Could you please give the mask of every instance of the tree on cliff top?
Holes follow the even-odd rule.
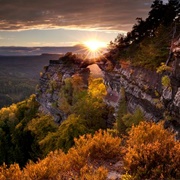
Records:
[[[114,42],[111,42],[109,46],[109,53],[107,53],[107,58],[112,61],[113,64],[121,59],[125,60],[129,60],[135,65],[139,65],[146,66],[149,68],[153,68],[159,66],[161,62],[165,62],[168,57],[169,49],[171,45],[172,38],[179,36],[180,25],[178,17],[180,16],[180,4],[179,0],[169,0],[168,4],[163,4],[162,0],[155,0],[152,5],[148,16],[145,21],[141,17],[136,18],[137,22],[133,27],[131,32],[128,32],[127,35],[128,36],[118,35]],[[151,56],[148,52],[148,48],[153,49],[153,52],[155,52],[155,56]],[[176,25],[176,32],[173,30]]]

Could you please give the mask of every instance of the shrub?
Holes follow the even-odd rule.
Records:
[[[23,170],[23,175],[28,179],[38,179],[36,180],[45,179],[62,179],[66,177],[66,172],[69,166],[68,161],[65,154],[60,150],[59,151],[51,152],[45,159],[41,160],[40,160],[36,163],[31,162],[27,164],[27,165]]]
[[[91,79],[90,83],[89,81],[88,91],[91,96],[94,97],[101,99],[102,98],[107,94],[106,88],[103,82],[103,79],[101,78],[94,78],[96,79]]]
[[[96,132],[95,133],[93,136],[90,134],[85,135],[80,137],[79,139],[75,139],[75,148],[80,151],[82,147],[83,148],[87,148],[89,156],[92,158],[98,159],[110,159],[119,156],[120,152],[120,147],[121,139],[118,137],[112,137],[112,135],[104,130],[100,130]]]
[[[59,127],[57,131],[53,132],[49,132],[46,137],[39,142],[40,145],[43,152],[43,154],[47,155],[49,152],[57,149],[61,149],[66,152],[74,145],[74,140],[75,136],[77,139],[79,136],[88,132],[88,130],[85,126],[83,122],[80,118],[81,117],[74,115],[76,114],[71,114]]]
[[[168,66],[164,63],[162,62],[160,66],[157,68],[156,72],[162,74],[160,73],[167,72],[171,72],[172,71],[172,67]]]
[[[144,118],[144,115],[142,111],[140,110],[142,109],[137,108],[134,113],[135,114],[128,113],[123,116],[122,119],[128,131],[133,125],[135,126],[139,124]]]
[[[96,160],[103,159],[115,158],[120,155],[120,147],[121,139],[118,137],[112,137],[107,131],[100,130],[93,136],[90,134],[82,136],[78,139],[75,139],[75,146],[69,150],[67,154],[63,153],[61,150],[57,150],[54,152],[49,153],[47,157],[42,160],[38,160],[37,163],[29,162],[22,171],[17,164],[12,165],[8,169],[6,165],[0,167],[0,179],[4,180],[8,179],[19,180],[38,180],[51,179],[55,180],[64,179],[72,179],[101,180],[105,180],[107,176],[107,172],[108,172],[106,168],[101,166],[96,163],[94,163]]]
[[[171,83],[170,78],[166,75],[164,75],[161,80],[162,85],[165,87],[171,87]]]
[[[72,168],[77,171],[77,170],[82,168],[87,163],[90,161],[99,160],[105,160],[113,158],[116,158],[121,155],[121,146],[120,148],[121,139],[118,137],[111,137],[113,136],[109,133],[105,131],[101,130],[99,130],[93,136],[90,134],[84,135],[79,138],[80,139],[75,139],[75,147],[71,148],[68,153],[69,158],[67,158],[71,160]]]
[[[134,180],[134,179],[130,174],[126,173],[127,174],[123,174],[121,178],[123,180]]]
[[[9,168],[7,168],[7,165],[3,164],[0,168],[0,180],[6,180],[8,179],[17,180],[21,179],[22,173],[18,164],[11,164]]]
[[[89,166],[87,165],[83,167],[80,172],[81,173],[80,175],[81,179],[90,180],[105,180],[107,176],[108,170],[103,167],[102,166],[96,169],[95,170],[93,166]]]
[[[29,123],[28,122],[27,128],[35,137],[38,141],[39,141],[45,138],[48,133],[57,131],[58,127],[54,122],[53,119],[53,117],[49,115],[45,115],[41,114],[43,115],[40,114],[40,116],[32,119]]]
[[[165,179],[163,178],[170,179],[176,179],[180,178],[180,173],[179,169],[180,165],[180,145],[179,141],[175,141],[172,133],[167,130],[163,129],[162,123],[158,124],[145,122],[141,122],[137,127],[133,127],[129,132],[129,136],[127,142],[127,151],[124,160],[125,168],[127,172],[133,175],[134,179]]]
[[[90,96],[86,95],[88,96],[83,97],[83,99],[80,99],[73,107],[73,112],[77,115],[81,117],[81,119],[84,119],[85,121],[84,125],[90,130],[94,132],[98,130],[99,129],[105,129],[107,126],[106,121],[111,110],[103,101],[98,99],[98,98]]]
[[[61,151],[54,151],[56,152],[51,152],[46,158],[35,163],[30,162],[22,172],[23,177],[26,177],[27,180],[30,179],[44,180],[45,179],[52,179],[56,180],[63,179],[79,179],[94,180],[99,179],[97,180],[102,180],[106,179],[107,175],[107,171],[104,167],[100,167],[96,168],[91,165],[86,165],[88,164],[83,165],[83,167],[78,170],[73,169],[72,167],[73,167],[71,162],[70,156],[66,155]]]
[[[61,148],[63,151],[67,152],[74,144],[74,138],[78,138],[79,136],[84,134],[88,132],[88,130],[84,124],[83,120],[80,119],[80,117],[75,115],[76,114],[72,114],[61,124],[57,133],[59,136],[56,143],[56,147],[57,149]]]

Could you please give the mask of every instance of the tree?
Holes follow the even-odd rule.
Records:
[[[151,9],[148,17],[144,20],[140,17],[136,18],[137,21],[130,32],[128,32],[126,38],[118,35],[114,42],[115,43],[111,43],[111,48],[107,57],[110,58],[114,65],[118,62],[120,58],[124,60],[129,60],[132,62],[137,62],[136,65],[145,65],[148,67],[153,68],[159,65],[167,59],[168,55],[168,47],[170,47],[170,43],[173,38],[173,41],[176,33],[170,33],[176,31],[172,30],[175,26],[175,22],[174,20],[178,18],[180,10],[180,2],[177,0],[169,0],[168,4],[163,4],[163,0],[154,0],[151,6]],[[148,53],[149,48],[151,53]],[[148,62],[144,62],[148,59]],[[152,57],[150,56],[152,52]],[[146,42],[146,44],[143,43]],[[152,62],[152,67],[151,65]]]
[[[124,124],[126,127],[126,131],[131,129],[132,126],[137,126],[140,122],[144,120],[144,116],[141,110],[142,109],[137,108],[133,114],[129,113],[125,114],[122,118],[122,120]]]
[[[79,117],[81,116],[77,116],[76,114],[70,114],[67,119],[61,124],[56,132],[50,132],[47,134],[46,132],[46,137],[39,142],[44,156],[46,156],[49,152],[57,149],[61,149],[66,152],[74,145],[74,138],[78,138],[79,136],[89,132],[90,131],[85,125],[84,120]]]
[[[123,121],[122,119],[125,114],[127,114],[127,104],[125,95],[125,91],[124,88],[121,88],[121,98],[119,104],[119,108],[117,113],[116,124],[116,128],[118,131],[120,136],[121,135],[122,135],[126,133],[126,126]]]
[[[28,99],[23,101],[6,108],[2,108],[0,111],[0,132],[2,136],[1,135],[0,146],[0,151],[1,155],[0,162],[1,164],[5,162],[8,165],[14,162],[19,162],[20,166],[24,166],[26,163],[28,159],[34,159],[34,161],[37,157],[34,153],[32,149],[32,146],[34,139],[29,130],[26,129],[26,127],[29,122],[36,115],[39,105],[36,101],[35,99],[35,95],[33,95]]]

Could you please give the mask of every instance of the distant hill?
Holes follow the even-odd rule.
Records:
[[[60,55],[58,54],[43,54],[39,56],[0,56],[0,107],[7,106],[11,104],[22,100],[32,94],[35,93],[35,88],[38,83],[38,82],[40,75],[39,75],[42,70],[44,66],[49,64],[49,60],[54,60],[59,59]]]
[[[0,47],[0,56],[30,56],[34,55],[49,54],[65,54],[66,52],[81,53],[85,53],[86,49],[83,45],[79,44],[81,45],[70,46],[66,47],[17,47],[13,46],[9,47]]]
[[[42,68],[49,63],[49,60],[57,60],[62,55],[58,54],[41,54],[43,55],[25,56],[0,56],[0,62],[1,76],[4,71],[6,75],[9,74],[7,75],[19,76],[19,74],[24,75],[22,76],[33,78],[31,77],[39,78],[39,74]]]

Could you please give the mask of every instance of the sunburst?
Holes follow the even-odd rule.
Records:
[[[87,56],[93,58],[97,57],[101,55],[101,51],[103,47],[104,48],[107,46],[106,43],[98,40],[92,40],[94,39],[86,41],[84,43],[85,47],[86,46],[88,54]]]
[[[87,41],[84,43],[87,48],[91,51],[93,51],[91,52],[97,51],[101,48],[105,47],[107,45],[105,43],[97,40],[89,40],[91,41]]]

